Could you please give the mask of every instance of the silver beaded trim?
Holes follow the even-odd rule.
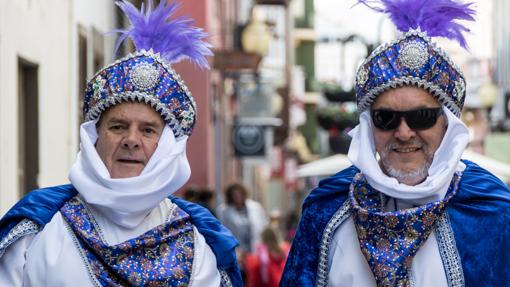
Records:
[[[371,89],[363,98],[358,106],[360,112],[365,111],[373,101],[377,95],[391,88],[407,85],[418,85],[422,83],[423,86],[429,86],[429,92],[434,93],[444,105],[450,103],[449,109],[458,117],[460,116],[460,107],[457,107],[444,91],[436,85],[429,83],[417,78],[413,81],[407,82],[402,82],[402,79],[410,78],[412,77],[396,78],[379,87]],[[386,51],[390,47],[402,41],[411,36],[416,36],[421,38],[428,43],[430,48],[442,57],[461,77],[463,79],[465,78],[461,70],[451,59],[445,51],[436,45],[427,34],[419,29],[411,29],[395,40],[387,43],[384,43],[377,47],[371,55],[365,59],[358,69],[357,74],[362,80],[364,76],[359,73],[365,73],[365,65],[380,54]],[[464,89],[465,92],[465,82],[461,79],[459,82],[459,88],[455,90],[458,98],[464,97],[464,93],[459,93]],[[361,88],[366,82],[357,81],[357,85]]]
[[[233,287],[233,285],[231,281],[229,276],[225,270],[219,270],[221,278],[221,286],[224,287]]]
[[[8,247],[22,237],[30,234],[34,234],[39,232],[39,226],[33,221],[28,219],[24,219],[11,229],[4,238],[0,242],[0,258],[2,257]]]
[[[104,86],[106,83],[106,79],[105,79],[101,76],[99,76],[94,79],[94,82],[92,86],[93,94],[93,98],[97,101],[99,101],[101,98],[101,91],[103,90]]]
[[[350,205],[349,200],[345,200],[341,207],[337,210],[331,219],[329,220],[323,233],[320,245],[319,254],[316,287],[324,287],[328,285],[328,266],[329,248],[335,231],[349,216]]]
[[[114,93],[113,95],[107,99],[102,99],[97,103],[95,107],[89,110],[86,116],[86,120],[91,120],[100,116],[102,112],[111,106],[125,101],[132,100],[142,101],[151,105],[152,107],[161,109],[160,113],[164,119],[173,129],[176,134],[175,137],[178,139],[185,135],[181,128],[181,123],[179,123],[168,107],[160,102],[159,100],[152,95],[144,92],[130,92],[121,94]],[[172,75],[173,79],[177,82],[191,102],[192,107],[195,118],[196,118],[197,105],[192,96],[192,94],[180,76],[167,62],[159,53],[155,53],[151,48],[149,51],[142,49],[126,56],[102,68],[93,76],[89,82],[95,79],[104,70],[128,60],[132,58],[145,56],[150,57],[162,65],[165,70]],[[134,99],[125,99],[125,97],[130,97]],[[190,122],[184,125],[189,126]]]
[[[455,89],[454,91],[458,98],[464,97],[466,89],[466,85],[464,81],[462,80],[457,80],[455,83]]]
[[[402,41],[411,36],[415,36],[419,37],[428,42],[430,48],[431,48],[443,58],[451,66],[464,78],[463,74],[459,67],[455,64],[445,51],[442,48],[438,47],[436,43],[432,42],[431,38],[424,32],[419,29],[412,29],[407,32],[402,34],[401,36],[394,40],[390,42],[384,43],[377,47],[374,51],[363,63],[364,64],[368,63],[374,58],[385,51],[388,48]]]
[[[69,224],[64,220],[64,224],[70,235],[76,248],[77,248],[79,254],[81,258],[85,268],[94,286],[98,287],[102,287],[100,283],[98,281],[93,272],[92,267],[87,259],[85,252],[79,243],[75,233],[74,232]]]
[[[402,64],[404,66],[411,69],[419,69],[424,66],[427,62],[429,57],[428,53],[427,48],[424,44],[417,41],[413,41],[409,42],[406,42],[403,46],[399,53],[398,58]]]
[[[449,219],[448,213],[446,210],[443,215],[439,218],[435,232],[438,244],[440,255],[443,262],[448,283],[448,286],[453,287],[461,287],[465,286],[465,281],[460,256],[456,247],[454,234]]]
[[[410,266],[408,274],[409,281],[408,284],[409,282],[409,287],[417,286],[416,285],[416,280],[414,274],[413,266],[411,264],[411,268]]]
[[[367,82],[368,78],[368,71],[365,67],[364,65],[361,65],[358,71],[356,78],[357,85],[362,86]]]
[[[408,76],[404,77],[396,78],[384,84],[370,90],[366,94],[361,100],[358,105],[360,113],[368,109],[377,96],[387,90],[395,88],[409,85],[419,87],[424,89],[430,92],[434,96],[445,106],[450,110],[458,117],[460,116],[460,109],[453,101],[440,87],[418,77],[413,77]]]
[[[157,68],[150,64],[145,62],[143,62],[136,65],[130,72],[130,79],[134,86],[138,89],[144,91],[152,89],[158,84],[159,76],[159,72]]]

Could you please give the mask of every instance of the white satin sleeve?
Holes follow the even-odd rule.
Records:
[[[195,239],[195,243],[194,258],[192,274],[191,281],[189,286],[193,287],[210,286],[220,286],[221,282],[221,277],[218,269],[217,268],[217,263],[215,255],[212,250],[206,242],[204,237],[198,231],[195,227],[193,227],[194,231]]]
[[[0,256],[0,286],[10,286],[14,287],[23,286],[23,275],[25,267],[26,258],[26,254],[29,247],[33,240],[36,235],[34,234],[29,234],[19,239],[7,248],[5,252],[1,258]]]

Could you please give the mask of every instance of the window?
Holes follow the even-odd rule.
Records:
[[[38,65],[19,58],[18,61],[18,172],[19,194],[21,196],[38,187],[39,161],[39,136],[38,132],[39,128],[38,97]]]

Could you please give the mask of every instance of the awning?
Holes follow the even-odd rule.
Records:
[[[323,177],[332,175],[352,165],[346,155],[339,154],[321,159],[299,166],[297,172],[298,178],[318,176]],[[491,172],[499,178],[505,183],[510,183],[510,164],[505,163],[480,154],[474,152],[469,150],[466,150],[461,158],[472,161]]]

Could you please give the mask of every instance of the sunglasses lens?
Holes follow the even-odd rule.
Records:
[[[441,108],[431,108],[429,109],[421,109],[412,111],[408,111],[405,116],[406,122],[410,128],[415,129],[426,129],[430,128],[436,124],[438,117],[441,113]]]
[[[436,124],[438,117],[442,114],[442,110],[439,106],[438,108],[430,108],[405,111],[379,110],[372,110],[372,119],[375,127],[381,130],[386,131],[397,129],[400,124],[402,116],[404,117],[407,124],[411,129],[415,129],[420,130],[430,128]]]
[[[372,117],[374,125],[379,129],[387,131],[387,130],[391,130],[397,128],[400,123],[400,117],[399,112],[388,110],[375,110],[373,111],[372,112]]]

